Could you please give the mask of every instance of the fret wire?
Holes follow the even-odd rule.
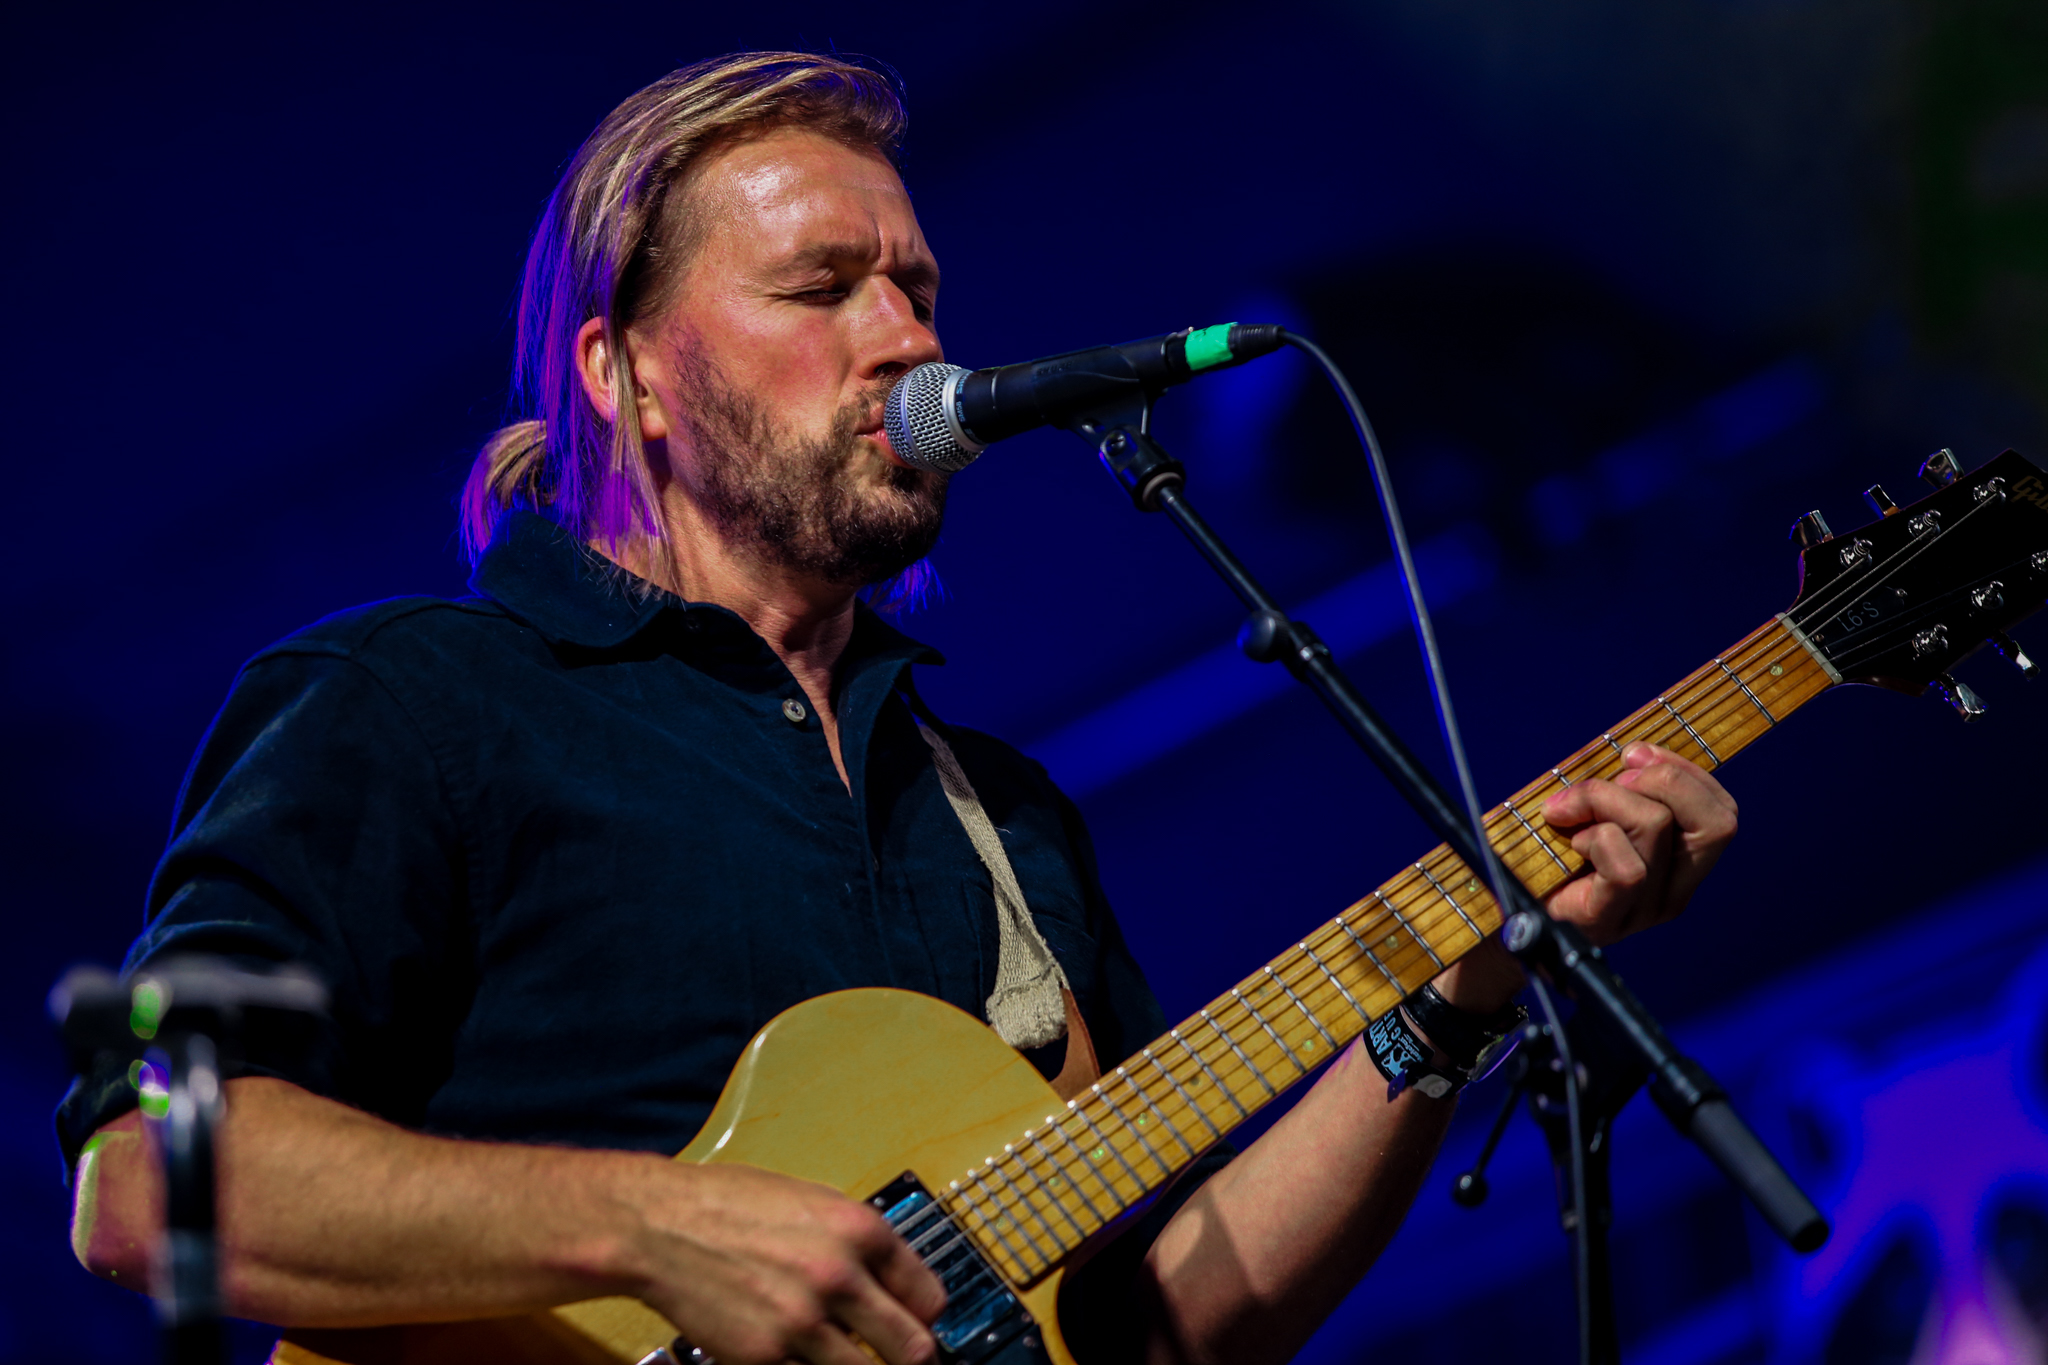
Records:
[[[1717,676],[1704,671],[1698,677],[1688,680],[1684,687],[1691,689],[1691,695],[1679,709],[1700,737],[1700,742],[1714,757],[1717,768],[1759,735],[1748,705]],[[1729,752],[1725,756],[1708,744],[1710,735]],[[1676,707],[1679,691],[1667,694]]]
[[[1052,1123],[1051,1128],[1075,1153],[1081,1160],[1083,1170],[1094,1175],[1098,1183],[1117,1204],[1119,1213],[1130,1207],[1114,1186],[1090,1160],[1086,1151],[1078,1146],[1071,1135],[1066,1132],[1063,1119]],[[1074,1181],[1076,1188],[1080,1189],[1080,1182],[1077,1176]],[[1141,1182],[1139,1189],[1144,1189]]]
[[[1394,988],[1399,992],[1403,989],[1400,980],[1378,957],[1368,943],[1355,932],[1341,914],[1333,921],[1359,948]]]
[[[1297,945],[1311,959],[1363,1021],[1370,1024],[1371,1017],[1316,952],[1305,941]]]
[[[1198,1155],[1198,1151],[1186,1138],[1179,1128],[1152,1097],[1147,1089],[1129,1074],[1126,1066],[1119,1065],[1114,1074],[1130,1086],[1132,1090],[1161,1126],[1166,1129],[1185,1150],[1191,1160]],[[1117,1104],[1112,1098],[1111,1104]]]
[[[1080,1181],[1069,1173],[1062,1177],[1069,1188],[1073,1190],[1100,1228],[1108,1221],[1088,1196]],[[1032,1133],[1026,1137],[1054,1170],[1062,1172],[1068,1170],[1054,1158],[1036,1134]],[[1070,1209],[1055,1195],[1055,1205],[1074,1228],[1078,1237],[1085,1241],[1090,1232],[1082,1228]]]
[[[1210,1081],[1213,1088],[1220,1089],[1233,1106],[1238,1109],[1241,1118],[1249,1118],[1249,1112],[1237,1098],[1232,1088],[1224,1084],[1210,1067],[1206,1059],[1183,1038],[1178,1028],[1169,1030],[1169,1036],[1187,1052]]]
[[[1233,986],[1228,993],[1271,1038],[1285,1056],[1304,1075],[1309,1069],[1255,1006],[1241,994],[1239,988]]]
[[[1407,930],[1409,935],[1423,950],[1434,965],[1440,968],[1446,965],[1438,955],[1432,943],[1414,927],[1382,889],[1368,893],[1368,899],[1377,898],[1392,917],[1393,921],[1403,929]]]
[[[1389,983],[1395,990],[1398,996],[1406,996],[1408,989],[1400,977],[1389,969],[1380,959],[1371,946],[1340,916],[1335,922],[1359,947],[1387,979]]]
[[[1097,1125],[1084,1106],[1077,1101],[1068,1101],[1069,1114],[1078,1117],[1093,1137],[1099,1150],[1114,1158],[1133,1182],[1135,1197],[1142,1197],[1149,1186],[1125,1157],[1122,1152]]]
[[[1068,1250],[1057,1237],[1052,1236],[1050,1228],[1017,1190],[1015,1185],[994,1159],[990,1159],[986,1168],[1010,1188],[1018,1204],[1044,1227],[1054,1246],[1063,1254]],[[1058,1258],[1047,1255],[1022,1219],[1011,1218],[1021,1238],[1030,1246],[1043,1264],[1049,1267]],[[1000,1211],[1003,1207],[1000,1195],[995,1195],[996,1208]]]
[[[1252,1063],[1250,1059],[1239,1046],[1235,1038],[1222,1028],[1211,1016],[1205,1007],[1198,1012],[1200,1019],[1218,1035],[1252,1075],[1266,1090],[1269,1096],[1276,1099],[1278,1093],[1264,1073]]]
[[[1726,761],[1707,736],[1711,732],[1740,749],[1764,731],[1743,719],[1752,707],[1768,727],[1779,720],[1763,693],[1788,696],[1795,707],[1833,683],[1820,677],[1812,652],[1778,620],[1760,629],[1549,772],[1561,791],[1590,775],[1605,776],[1621,767],[1597,748],[1601,744],[1623,759],[1627,742],[1657,738],[1667,726],[1690,737],[1712,764]],[[1398,878],[1334,918],[1296,946],[1302,957],[1290,963],[1283,957],[1265,967],[1261,990],[1277,984],[1333,1049],[1338,1045],[1313,1004],[1325,984],[1367,1023],[1372,1014],[1346,984],[1347,974],[1361,969],[1351,964],[1342,974],[1316,949],[1349,939],[1397,996],[1407,993],[1404,972],[1421,964],[1394,965],[1411,944],[1439,968],[1445,965],[1432,937],[1453,924],[1483,937],[1474,913],[1497,914],[1482,890],[1469,909],[1444,883],[1469,878],[1471,870],[1442,847],[1411,868],[1436,894],[1425,908],[1395,903],[1394,895],[1407,895],[1411,883]],[[1532,880],[1556,872],[1569,877],[1576,869],[1518,807],[1542,798],[1543,783],[1525,789],[1486,820],[1483,832],[1498,853],[1519,871],[1535,858]],[[1120,1067],[1118,1078],[1131,1085],[1141,1104],[1193,1155],[1195,1148],[1161,1099],[1182,1103],[1220,1140],[1225,1132],[1202,1099],[1198,1100],[1174,1070],[1148,1048],[1144,1056],[1172,1088],[1158,1096]],[[1280,1092],[1256,1058],[1257,1031],[1242,1042],[1206,1008],[1197,1014],[1228,1050],[1219,1065],[1233,1057],[1273,1098]],[[1205,1077],[1244,1118],[1252,1112],[1206,1055],[1176,1029],[1169,1034],[1197,1069],[1188,1084]],[[1306,1073],[1301,1057],[1253,1000],[1255,977],[1228,992],[1282,1055]],[[1098,1086],[1104,1122],[1120,1120],[1161,1170],[1170,1168],[1138,1127],[1131,1110],[1110,1091]],[[1073,1110],[1135,1180],[1135,1170],[1092,1116]],[[1752,686],[1745,672],[1783,664],[1777,681]],[[1083,1162],[1121,1207],[1129,1207],[1112,1182],[1081,1153]],[[1003,1176],[1041,1226],[1050,1226],[1027,1192]],[[1396,940],[1403,929],[1407,939],[1386,959],[1374,948],[1372,938]],[[1034,1135],[1031,1146],[1052,1168],[1060,1169],[1045,1144]],[[1054,1123],[1065,1146],[1080,1153],[1074,1134]],[[1079,1178],[1074,1193],[1101,1219]],[[987,1224],[990,1215],[969,1197],[969,1211]],[[1022,1265],[1014,1246],[990,1224],[989,1229]],[[1066,1220],[1075,1221],[1064,1199],[1054,1198]],[[1530,839],[1542,847],[1541,858],[1525,848]],[[995,1208],[1005,1209],[1001,1195],[992,1195]],[[1355,928],[1351,918],[1355,910],[1363,915]],[[1329,1008],[1338,1001],[1321,995]]]
[[[1740,675],[1733,670],[1719,657],[1711,662],[1721,676],[1717,677],[1704,668],[1687,684],[1698,684],[1712,700],[1705,714],[1716,717],[1724,710],[1732,710],[1736,715],[1747,716],[1747,712],[1728,691],[1722,679],[1733,682],[1736,689],[1755,711],[1763,717],[1767,726],[1775,726],[1775,719],[1754,694]],[[1726,723],[1732,728],[1741,729],[1744,723],[1730,716]],[[1743,738],[1742,742],[1745,746],[1750,741]]]
[[[1032,1188],[1044,1195],[1047,1202],[1055,1206],[1059,1204],[1058,1196],[1029,1166],[1013,1144],[1005,1144],[1004,1160],[993,1163],[991,1169],[1015,1195],[1044,1231],[1047,1237],[1062,1255],[1071,1250],[1064,1238],[1051,1224],[1039,1207],[1031,1202],[1028,1190],[1003,1169],[1008,1161],[1015,1161],[1021,1174],[1030,1180]]]
[[[1450,893],[1422,863],[1418,862],[1414,865],[1453,909],[1477,938],[1484,940],[1485,934]]]
[[[1180,1096],[1185,1105],[1201,1119],[1218,1141],[1222,1140],[1223,1132],[1183,1086],[1176,1074],[1162,1063],[1147,1046],[1140,1054],[1166,1078],[1171,1086]]]
[[[1711,748],[1682,713],[1664,697],[1660,696],[1656,701],[1674,718],[1705,754],[1715,767],[1721,766],[1721,761]]]
[[[1415,927],[1389,897],[1382,892],[1374,892],[1392,915],[1394,920],[1421,946],[1433,965],[1441,968],[1446,964],[1436,951],[1432,942]]]
[[[1204,1147],[1187,1137],[1189,1116],[1199,1120],[1216,1138],[1223,1134],[1206,1111],[1169,1067],[1165,1067],[1148,1046],[1117,1071],[1191,1155],[1199,1155]],[[1154,1093],[1154,1082],[1142,1081],[1129,1069],[1141,1059],[1167,1081],[1168,1089]],[[1180,1115],[1170,1112],[1177,1103],[1180,1107]]]
[[[1098,1080],[1093,1088],[1098,1096],[1110,1107],[1154,1164],[1160,1168],[1163,1178],[1172,1176],[1173,1167],[1163,1160],[1144,1135],[1114,1101]],[[1076,1111],[1104,1143],[1108,1146],[1109,1140],[1086,1114],[1085,1107],[1077,1106]],[[1120,1155],[1119,1160],[1130,1174],[1141,1192],[1146,1188],[1146,1183]]]
[[[1322,1037],[1334,1056],[1337,1045],[1333,1037],[1290,985],[1273,971],[1270,965],[1264,968],[1265,973],[1275,981],[1293,1002],[1312,1026]]]
[[[1023,1256],[1019,1254],[1004,1235],[1001,1228],[996,1226],[987,1214],[983,1213],[976,1202],[970,1199],[969,1204],[970,1210],[980,1217],[983,1225],[998,1241],[1014,1263],[1029,1273],[1030,1265]],[[999,1201],[996,1206],[999,1213],[1001,1208]],[[1048,1269],[1051,1262],[1046,1262]]]

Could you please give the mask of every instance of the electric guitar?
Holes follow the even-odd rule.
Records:
[[[1497,906],[1472,871],[1439,845],[1067,1102],[982,1022],[924,995],[857,989],[813,999],[774,1018],[749,1044],[705,1127],[677,1160],[743,1163],[819,1181],[871,1202],[945,1283],[949,1303],[933,1329],[945,1361],[979,1365],[1073,1365],[1058,1328],[1057,1301],[1066,1265],[1081,1248],[1116,1230],[1199,1156],[1500,926]],[[2048,598],[2048,475],[2012,451],[1967,474],[1943,450],[1920,470],[1937,491],[1904,508],[1872,488],[1879,519],[1850,534],[1832,535],[1817,512],[1799,519],[1801,585],[1794,604],[1491,810],[1487,832],[1504,865],[1541,896],[1582,871],[1583,859],[1535,814],[1550,795],[1579,780],[1617,775],[1627,744],[1648,739],[1714,770],[1825,690],[1854,682],[1916,694],[1935,689],[1970,720],[1983,705],[1949,670],[1986,642],[2029,675],[2039,671],[2004,631]],[[289,1333],[272,1358],[276,1365],[439,1365],[624,1365],[703,1361],[664,1318],[634,1299],[585,1301],[528,1317],[425,1326]]]

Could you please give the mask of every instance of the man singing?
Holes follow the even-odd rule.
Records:
[[[174,951],[312,965],[333,989],[333,1027],[311,1058],[254,1051],[229,1089],[219,1183],[224,1285],[233,1314],[305,1328],[429,1322],[521,1313],[608,1294],[637,1296],[723,1365],[860,1365],[859,1338],[892,1365],[933,1360],[940,1284],[874,1210],[829,1188],[743,1165],[676,1163],[752,1034],[797,1001],[860,985],[924,991],[992,1022],[1050,1073],[1134,1054],[1166,1026],[1103,896],[1080,816],[1039,767],[995,739],[940,723],[916,697],[912,665],[939,660],[871,612],[858,593],[915,572],[939,532],[947,478],[898,461],[882,431],[882,399],[896,376],[942,355],[933,319],[940,274],[894,165],[906,117],[891,83],[828,56],[751,52],[682,69],[628,98],[582,145],[552,198],[530,250],[519,314],[518,391],[528,414],[489,441],[462,496],[475,597],[397,599],[332,616],[260,653],[245,667],[191,766],[130,967]],[[1279,1362],[1293,1354],[1384,1248],[1430,1165],[1454,1101],[1390,1087],[1354,1046],[1280,1123],[1232,1160],[1212,1159],[1069,1284],[1068,1343],[1081,1362]],[[1551,905],[1604,942],[1676,915],[1734,833],[1735,806],[1713,777],[1662,749],[1637,745],[1618,780],[1578,782],[1543,812],[1591,862]],[[110,1068],[73,1088],[58,1119],[76,1174],[75,1247],[95,1273],[144,1287],[162,1198],[126,1074]],[[1453,1010],[1493,1016],[1520,986],[1519,968],[1490,942],[1436,978]],[[994,888],[1005,860],[1028,908],[1025,932],[1059,969],[1020,986]],[[1001,845],[979,852],[937,768],[956,761]],[[1030,1008],[999,1017],[1011,986]]]

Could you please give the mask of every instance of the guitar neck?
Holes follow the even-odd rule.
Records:
[[[1499,927],[1502,916],[1479,876],[1441,844],[1111,1072],[1084,1095],[950,1186],[942,1197],[960,1226],[1021,1286],[1039,1280],[1095,1233],[1134,1208],[1195,1159]],[[1542,897],[1581,872],[1585,861],[1538,814],[1547,798],[1575,782],[1618,775],[1629,743],[1650,740],[1713,770],[1841,678],[1783,614],[1748,636],[1486,814],[1487,835],[1505,869]]]

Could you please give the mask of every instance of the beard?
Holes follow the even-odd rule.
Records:
[[[742,555],[839,586],[862,587],[901,574],[923,559],[937,542],[950,475],[896,465],[856,433],[887,392],[888,380],[838,410],[823,438],[803,438],[781,429],[756,397],[735,387],[700,348],[684,344],[677,357],[681,422],[697,458],[697,501],[730,545]]]

